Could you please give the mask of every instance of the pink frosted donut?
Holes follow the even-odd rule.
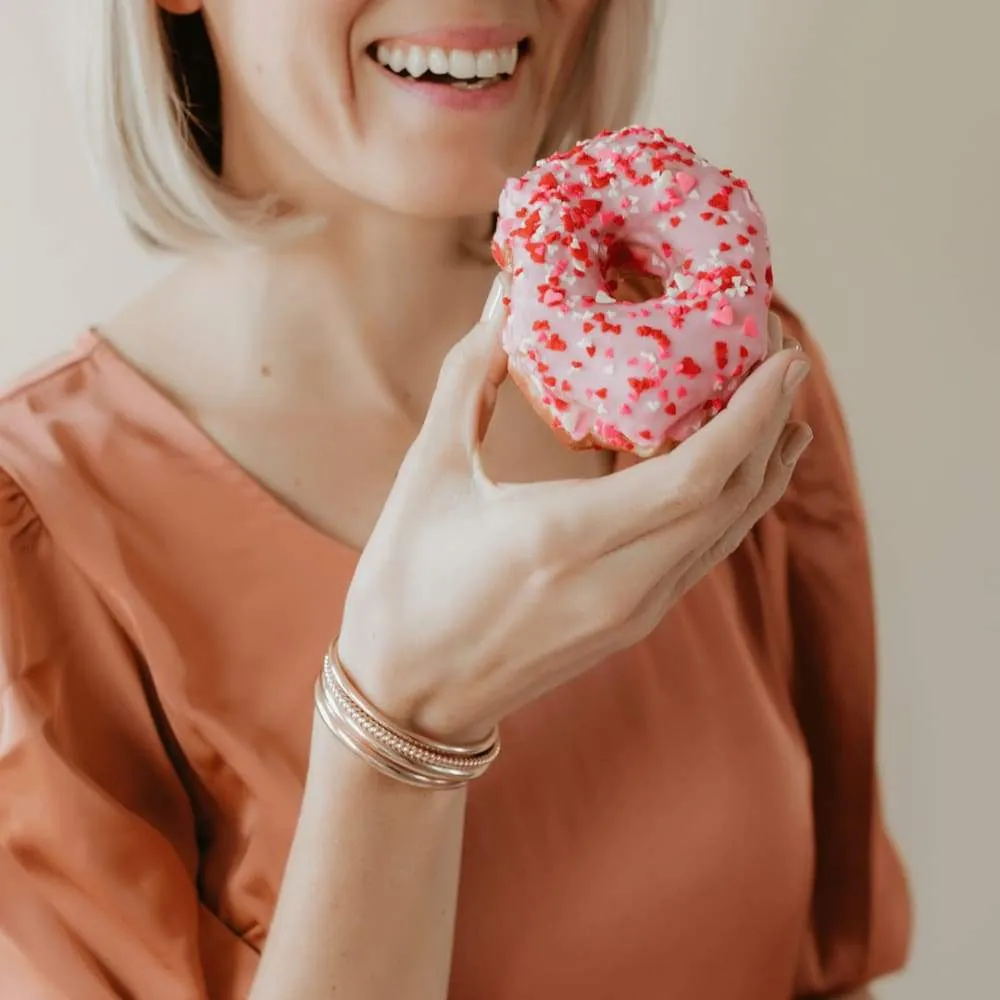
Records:
[[[744,376],[766,356],[767,320],[773,286],[766,224],[745,182],[699,158],[692,148],[657,129],[633,127],[614,133],[606,132],[539,163],[522,178],[509,181],[501,195],[493,255],[513,275],[503,340],[512,378],[569,446],[627,451],[646,457],[668,450],[722,410]]]

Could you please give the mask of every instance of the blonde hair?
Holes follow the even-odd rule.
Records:
[[[221,179],[221,114],[217,71],[201,15],[178,17],[163,13],[154,0],[84,0],[84,37],[91,43],[82,56],[84,112],[87,135],[100,175],[108,183],[128,227],[147,245],[166,250],[185,250],[209,240],[257,242],[295,227],[295,221],[282,218],[274,201],[241,199],[227,190]],[[629,125],[638,111],[652,67],[653,42],[657,33],[659,0],[599,0],[586,42],[539,151],[541,157],[605,129]]]

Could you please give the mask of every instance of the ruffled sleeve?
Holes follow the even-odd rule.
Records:
[[[906,962],[911,934],[911,907],[906,875],[899,856],[883,822],[876,765],[876,629],[867,530],[845,422],[821,352],[798,319],[786,306],[779,306],[787,332],[799,339],[814,365],[799,402],[797,416],[811,424],[816,438],[798,465],[791,487],[777,509],[787,536],[789,590],[795,654],[794,698],[812,765],[816,868],[809,929],[800,957],[795,990],[800,997],[833,996],[849,993],[882,975],[898,970]]]
[[[228,932],[200,907],[196,890],[198,852],[192,807],[166,748],[170,736],[137,656],[93,587],[58,547],[15,484],[0,471],[0,996],[25,1000],[110,1000],[114,998],[189,1000],[232,995],[223,984],[205,983],[199,950],[222,943]]]

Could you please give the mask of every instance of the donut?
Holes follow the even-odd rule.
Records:
[[[495,261],[511,275],[502,339],[510,377],[568,447],[626,451],[644,459],[672,449],[723,409],[742,380],[767,354],[767,317],[774,290],[767,226],[746,182],[698,156],[692,147],[655,128],[635,126],[603,133],[538,162],[525,176],[507,181],[501,194],[492,250]]]

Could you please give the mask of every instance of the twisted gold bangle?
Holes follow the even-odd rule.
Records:
[[[443,743],[407,731],[383,715],[354,685],[340,661],[334,641],[325,655],[323,669],[314,689],[317,711],[329,730],[353,752],[381,772],[395,779],[423,788],[454,788],[462,786],[483,774],[498,757],[501,745],[498,728],[478,744],[459,746]]]

